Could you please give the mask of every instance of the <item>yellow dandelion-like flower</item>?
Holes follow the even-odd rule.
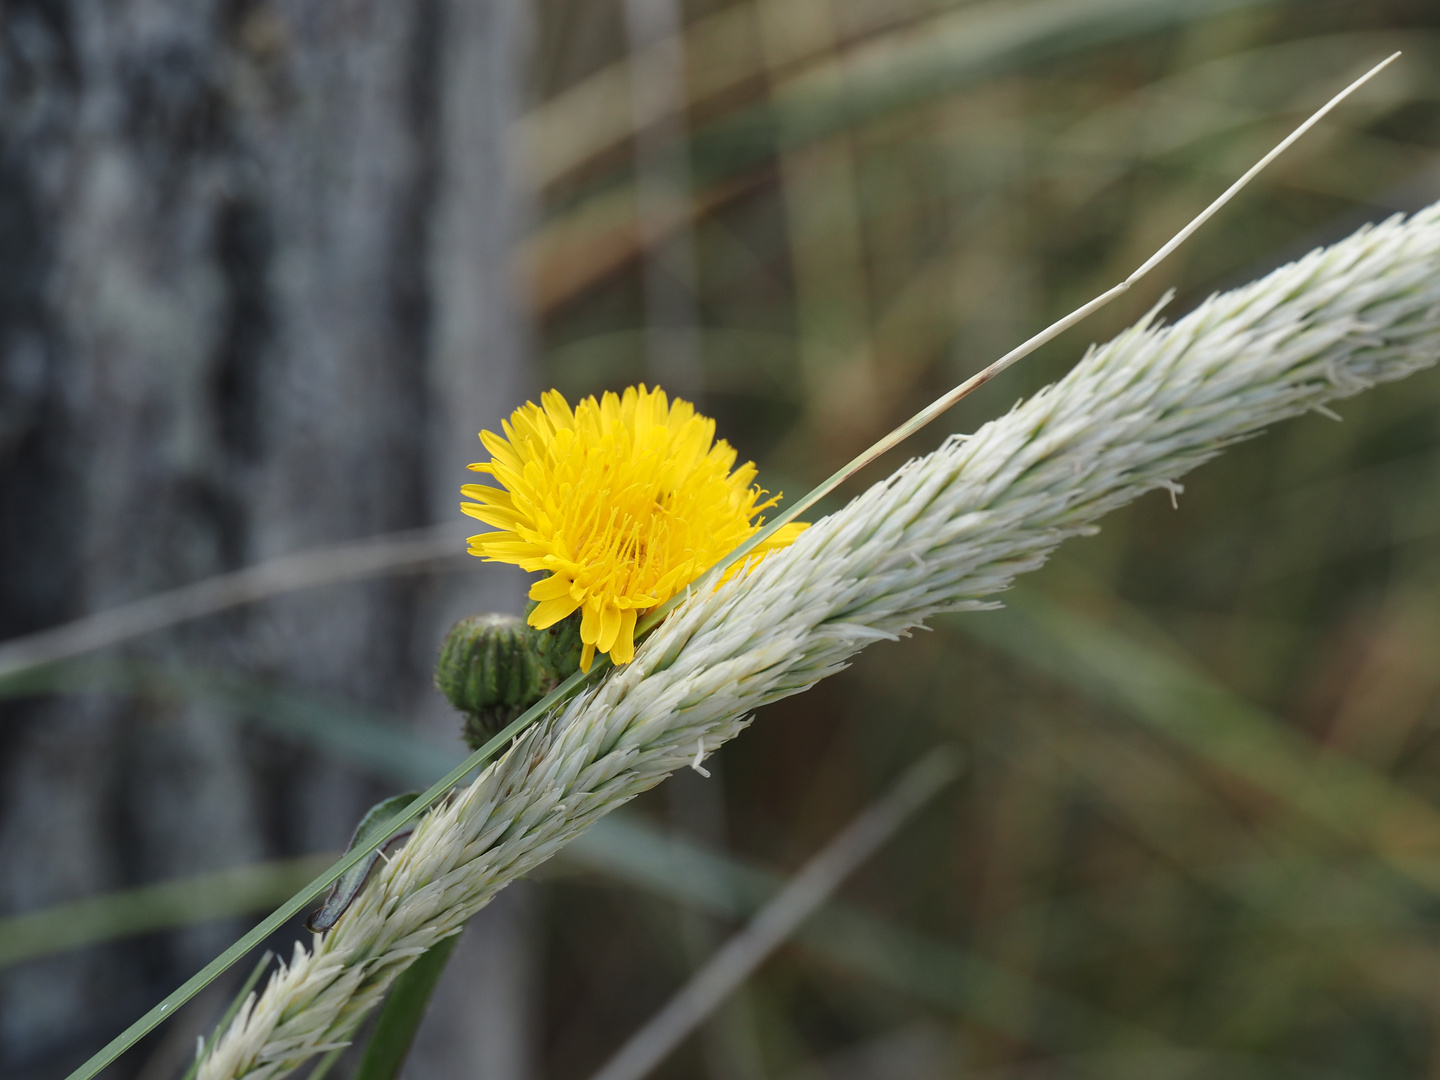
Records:
[[[540,407],[528,402],[503,423],[504,438],[486,430],[479,435],[493,460],[468,467],[496,478],[500,486],[464,485],[462,511],[500,530],[469,537],[470,554],[550,574],[528,593],[538,603],[528,620],[541,630],[581,610],[582,668],[588,670],[597,651],[622,664],[633,659],[636,617],[667,600],[759,529],[759,514],[778,502],[752,483],[757,473],[753,462],[734,468],[737,452],[724,441],[714,441],[715,421],[696,413],[692,404],[641,386],[582,400],[573,411],[558,391],[545,393]],[[806,525],[787,524],[755,551],[761,556],[791,543]]]

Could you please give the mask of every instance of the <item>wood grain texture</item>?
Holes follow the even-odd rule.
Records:
[[[0,638],[286,553],[450,518],[475,431],[508,410],[524,386],[525,335],[509,277],[510,246],[524,219],[524,202],[508,179],[506,139],[516,109],[523,28],[512,5],[436,0],[297,0],[269,3],[205,0],[33,0],[4,6],[0,79]],[[3,706],[0,740],[0,909],[15,913],[117,887],[274,856],[336,848],[377,791],[360,775],[246,730],[217,707],[64,697]],[[458,582],[379,582],[284,598],[144,640],[135,651],[166,662],[239,669],[443,725],[451,719],[430,697],[428,667],[448,618],[506,600],[504,584],[474,577]],[[15,1077],[59,1075],[234,937],[234,925],[222,924],[29,964],[0,973],[0,1072]],[[131,1076],[144,1062],[143,1047],[119,1072]]]

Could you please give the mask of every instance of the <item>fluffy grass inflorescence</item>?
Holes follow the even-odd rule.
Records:
[[[778,502],[754,484],[756,469],[751,461],[735,468],[736,452],[725,440],[715,441],[715,421],[696,413],[692,404],[642,386],[582,400],[575,410],[554,390],[516,410],[503,425],[504,438],[487,431],[480,436],[493,460],[469,466],[496,479],[501,486],[465,485],[463,511],[501,531],[470,537],[471,554],[549,574],[529,590],[537,604],[528,621],[541,630],[581,611],[582,668],[588,671],[597,650],[621,665],[633,660],[636,617],[670,598],[759,529],[758,515]],[[792,523],[756,550],[762,555],[791,543],[805,526]]]
[[[455,793],[423,819],[407,847],[382,867],[338,925],[271,978],[265,992],[247,1003],[200,1068],[203,1080],[276,1078],[349,1036],[399,972],[430,945],[455,932],[504,885],[543,861],[601,816],[739,732],[755,707],[806,689],[871,641],[899,636],[934,613],[984,606],[1018,574],[1037,568],[1065,538],[1092,531],[1101,515],[1156,488],[1178,489],[1175,478],[1267,425],[1419,370],[1440,359],[1440,209],[1438,204],[1407,220],[1394,218],[1232,292],[1212,298],[1171,327],[1151,317],[1088,355],[1067,377],[968,437],[956,437],[882,481],[747,574],[687,600],[637,649],[634,660],[542,719],[468,787]]]

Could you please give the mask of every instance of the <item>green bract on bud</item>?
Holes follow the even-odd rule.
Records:
[[[474,749],[484,744],[565,678],[578,669],[582,646],[578,618],[570,618],[542,631],[528,626],[523,618],[498,613],[463,618],[452,627],[443,643],[435,673],[435,685],[465,717],[465,740]]]
[[[489,614],[463,618],[450,630],[442,646],[435,674],[436,686],[458,710],[466,715],[465,736],[472,747],[480,746],[541,697],[554,683],[533,639],[535,632],[516,616]]]
[[[579,669],[583,646],[580,634],[581,618],[577,613],[543,630],[530,629],[538,653],[547,670],[552,674],[556,683],[562,681]],[[538,604],[531,600],[526,609],[527,619]]]

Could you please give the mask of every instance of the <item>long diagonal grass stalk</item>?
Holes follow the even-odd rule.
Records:
[[[1343,89],[1257,162],[1127,278],[1033,336],[911,417],[779,514],[762,529],[720,561],[695,583],[693,589],[700,591],[783,527],[825,497],[857,472],[897,446],[1004,371],[1127,292],[1225,206],[1264,169],[1346,99],[1400,56],[1397,51]],[[679,596],[653,610],[638,624],[637,635],[650,631],[682,600]]]
[[[1254,176],[1346,98],[1395,59],[1392,55],[1334,97],[1220,196],[1128,278],[1033,337],[902,424],[801,499],[704,574],[685,593],[652,611],[637,628],[637,637],[652,632],[689,597],[702,597],[723,571],[746,557],[756,546],[857,472],[1004,370],[1122,294],[1181,244],[1243,188]],[[387,836],[420,817],[471,772],[490,761],[504,747],[542,717],[553,714],[585,686],[589,702],[597,692],[601,673],[610,668],[603,662],[570,677],[435,784],[379,833],[374,844],[357,847],[73,1072],[70,1080],[89,1080],[215,978],[289,920],[346,871],[366,857]],[[823,662],[819,670],[764,694],[763,701],[807,686],[842,661]],[[845,638],[848,645],[892,633],[858,626],[850,628],[859,638]],[[725,739],[737,732],[744,724],[736,716],[725,727]],[[281,1075],[291,1067],[277,1061],[267,1068],[270,1075]],[[1035,554],[1020,561],[1038,565]],[[372,988],[371,999],[383,991],[383,986]],[[253,1013],[247,1007],[241,1020],[248,1020]],[[302,1060],[310,1051],[296,1048]],[[698,749],[703,754],[705,747],[703,734]],[[1148,321],[1139,333],[1149,332]]]

